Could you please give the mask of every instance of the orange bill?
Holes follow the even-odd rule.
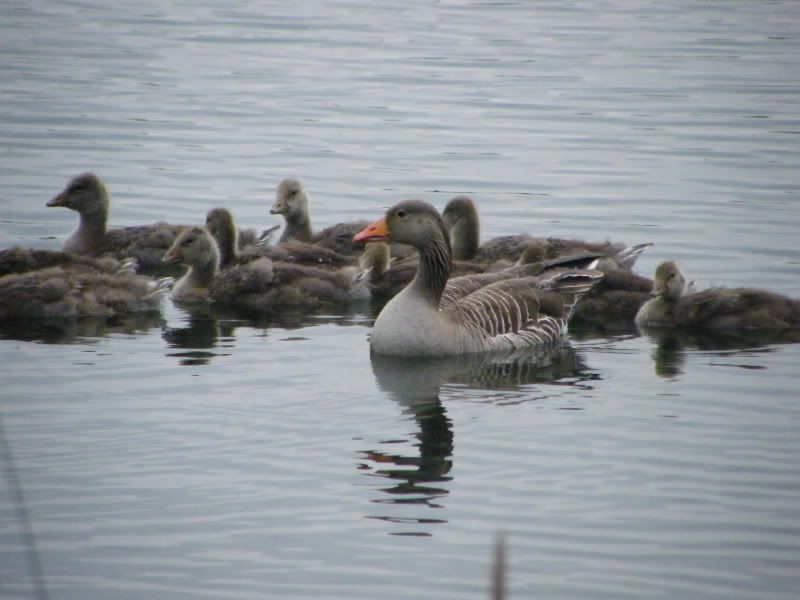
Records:
[[[386,240],[390,234],[385,217],[382,217],[371,224],[354,236],[353,241],[358,242],[370,242]]]

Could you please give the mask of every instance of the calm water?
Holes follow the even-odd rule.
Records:
[[[0,597],[70,599],[303,598],[486,598],[491,545],[496,531],[508,532],[510,598],[795,598],[800,585],[800,466],[799,345],[764,340],[660,338],[574,326],[570,345],[554,355],[504,362],[371,360],[366,339],[375,312],[367,305],[319,315],[272,317],[166,305],[161,313],[118,322],[16,323],[0,327]],[[678,257],[698,284],[753,285],[800,297],[800,3],[763,1],[534,3],[406,2],[225,2],[55,3],[10,0],[0,4],[0,244],[57,247],[76,224],[74,212],[43,207],[74,173],[93,169],[105,178],[115,199],[111,223],[202,222],[209,207],[230,206],[244,226],[272,225],[268,207],[280,178],[297,175],[311,191],[315,223],[375,217],[399,198],[418,197],[442,206],[455,193],[471,193],[482,207],[484,237],[520,231],[657,243],[637,264],[648,275],[661,260]]]

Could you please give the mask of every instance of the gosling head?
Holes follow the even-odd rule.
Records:
[[[359,259],[359,268],[363,271],[368,271],[372,273],[377,273],[381,274],[388,269],[390,261],[390,249],[387,243],[380,241],[367,243],[363,252]]]
[[[164,264],[183,264],[187,266],[205,266],[219,263],[219,253],[216,245],[208,231],[201,227],[191,227],[182,231],[177,237],[162,259]]]
[[[276,193],[276,197],[269,214],[278,215],[283,215],[288,220],[296,219],[306,214],[308,210],[308,197],[302,184],[299,180],[293,179],[285,179],[279,185]]]
[[[49,201],[46,206],[51,207],[65,207],[87,216],[104,215],[108,212],[109,199],[107,191],[102,181],[96,174],[86,172],[75,177],[67,184],[63,191]]]
[[[651,296],[658,297],[673,301],[677,301],[686,294],[688,287],[688,282],[684,273],[678,263],[671,261],[667,261],[660,264],[656,270]]]
[[[457,196],[450,200],[445,207],[442,213],[442,218],[448,231],[467,223],[473,223],[478,220],[477,209],[474,202],[468,196]]]
[[[236,237],[238,232],[235,226],[233,215],[228,209],[222,208],[214,208],[207,213],[206,222],[205,227],[213,237],[217,240],[227,237]]]
[[[449,240],[441,217],[434,207],[426,202],[418,200],[405,200],[388,209],[385,216],[379,219],[360,232],[354,237],[354,241],[391,241],[411,245],[418,248],[424,247],[432,242],[442,242],[446,244],[449,256]]]

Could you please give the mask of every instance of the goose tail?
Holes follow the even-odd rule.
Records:
[[[614,256],[614,257],[619,264],[627,269],[631,269],[638,258],[645,250],[653,246],[653,243],[644,243],[624,248]]]
[[[565,316],[568,321],[571,314],[583,295],[587,293],[592,287],[602,279],[603,275],[602,271],[594,268],[596,262],[595,260],[589,268],[582,270],[567,270],[553,273],[553,275],[542,282],[544,288],[556,291],[561,295],[564,301]]]

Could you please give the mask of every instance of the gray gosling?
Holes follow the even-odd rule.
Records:
[[[791,298],[765,290],[749,288],[731,288],[717,287],[695,292],[689,292],[689,283],[681,267],[675,261],[665,261],[657,267],[650,299],[641,308],[636,316],[636,323],[641,326],[683,327],[730,333],[751,331],[784,332],[800,328],[800,300]]]

